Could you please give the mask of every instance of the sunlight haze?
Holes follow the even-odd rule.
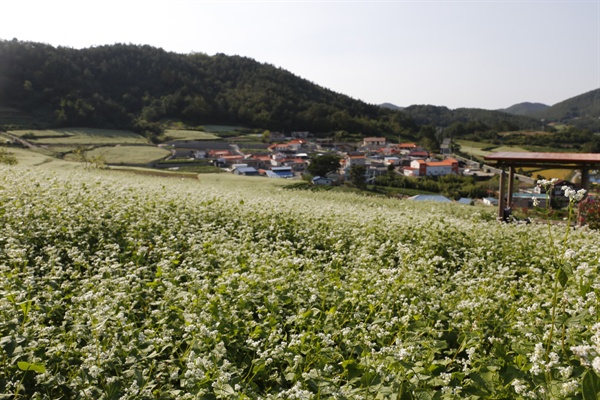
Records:
[[[41,42],[53,45],[77,48],[124,43],[148,45],[179,53],[201,52],[211,55],[218,53],[243,56],[279,67],[326,88],[372,104],[389,102],[399,106],[430,104],[452,108],[467,107],[497,109],[528,101],[551,105],[600,87],[600,1],[217,1],[164,1],[106,0],[64,1],[0,0],[0,39]]]

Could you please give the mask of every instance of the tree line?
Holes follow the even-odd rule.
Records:
[[[417,139],[422,126],[428,125],[435,129],[445,128],[456,122],[481,121],[488,129],[509,130],[526,127],[532,119],[483,110],[452,111],[428,106],[413,106],[403,111],[392,110],[363,102],[319,86],[282,69],[245,57],[220,54],[209,56],[203,53],[179,54],[146,45],[119,44],[93,47],[79,50],[66,47],[55,47],[41,43],[2,40],[0,44],[0,101],[2,105],[43,116],[55,126],[82,126],[129,129],[150,135],[158,135],[165,121],[176,120],[192,125],[205,124],[238,124],[277,131],[305,130],[313,132],[330,132],[339,130],[366,135],[389,135]]]

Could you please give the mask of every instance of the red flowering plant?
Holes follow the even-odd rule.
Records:
[[[600,199],[591,197],[588,197],[587,199],[580,203],[579,214],[579,221],[580,225],[586,225],[592,229],[600,229]]]

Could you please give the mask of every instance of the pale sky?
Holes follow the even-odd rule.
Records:
[[[201,52],[211,55],[218,53],[243,56],[279,67],[326,88],[372,104],[388,102],[401,106],[429,104],[452,108],[467,107],[496,109],[527,101],[551,105],[600,87],[600,0],[536,1],[532,0],[426,1],[296,1],[104,0],[0,0],[0,39],[41,42],[57,46],[80,48],[117,43],[146,44],[177,53]]]

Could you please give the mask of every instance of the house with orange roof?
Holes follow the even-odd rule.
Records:
[[[218,158],[231,155],[231,152],[228,150],[211,150],[208,152],[208,156],[211,158]]]
[[[459,165],[458,161],[452,158],[448,158],[442,161],[429,161],[429,162],[419,159],[411,161],[410,167],[404,167],[404,175],[409,176],[442,176],[452,174],[459,174]]]
[[[401,143],[397,144],[390,144],[388,147],[392,148],[396,150],[401,154],[408,154],[413,150],[417,149],[417,147],[418,147],[416,143]]]
[[[299,139],[293,139],[287,143],[289,149],[295,151],[293,152],[297,152],[300,151],[302,147],[306,144],[306,141]]]
[[[301,172],[306,170],[308,164],[306,160],[301,158],[287,158],[280,163],[284,166],[291,166],[293,171]]]
[[[244,159],[244,163],[247,163],[249,167],[250,166],[258,169],[263,168],[269,168],[271,165],[271,156],[267,155],[247,155]]]

